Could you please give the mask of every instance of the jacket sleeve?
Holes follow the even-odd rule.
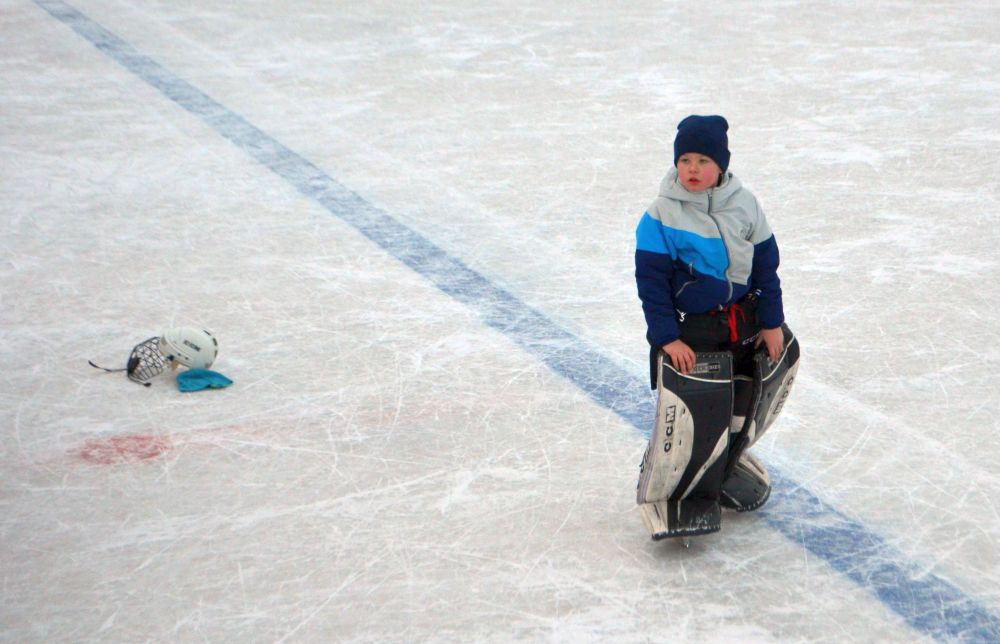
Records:
[[[781,286],[777,271],[780,262],[778,247],[773,234],[765,240],[754,245],[754,250],[750,283],[751,288],[761,291],[758,306],[758,318],[763,328],[776,328],[781,326],[784,321]]]
[[[676,255],[663,232],[661,223],[645,212],[636,231],[635,274],[639,295],[647,324],[649,341],[656,347],[660,347],[680,337],[671,289],[673,274],[673,260]]]

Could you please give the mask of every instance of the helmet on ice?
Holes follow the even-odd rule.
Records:
[[[186,326],[167,330],[159,340],[158,349],[168,361],[176,362],[191,369],[206,369],[212,365],[218,353],[218,341],[209,331],[193,327]]]

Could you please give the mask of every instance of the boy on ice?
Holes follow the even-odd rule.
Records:
[[[762,506],[770,494],[770,482],[763,465],[746,450],[777,416],[790,390],[798,364],[798,343],[785,324],[778,273],[779,255],[775,238],[754,195],[729,171],[728,122],[721,116],[691,116],[680,121],[674,144],[674,166],[661,183],[659,195],[643,216],[636,231],[636,281],[648,329],[652,388],[658,389],[657,418],[641,468],[637,497],[641,514],[654,539],[704,534],[720,530],[722,506],[746,512]]]

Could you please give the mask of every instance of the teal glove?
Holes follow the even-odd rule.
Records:
[[[208,369],[191,369],[177,373],[176,380],[178,388],[181,392],[189,392],[207,389],[221,389],[230,385],[234,382],[222,374]]]

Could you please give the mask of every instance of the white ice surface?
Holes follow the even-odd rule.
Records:
[[[0,569],[0,639],[11,641],[472,641],[916,641],[930,637],[857,582],[758,516],[727,515],[723,531],[688,550],[649,541],[634,506],[634,485],[645,440],[638,431],[455,301],[29,1],[4,0],[0,14]],[[1000,5],[990,2],[635,4],[582,8],[575,3],[469,3],[151,2],[78,1],[72,6],[572,333],[641,380],[646,371],[644,327],[632,276],[633,229],[669,164],[675,122],[691,112],[728,116],[734,171],[759,195],[781,246],[786,313],[804,348],[798,388],[757,452],[787,477],[898,550],[899,562],[952,585],[995,616],[1000,613],[1000,485],[998,479],[1000,132]],[[119,366],[134,343],[176,324],[203,324],[221,338],[217,369],[236,381],[228,390],[181,395],[166,376],[147,389],[87,367],[87,360]],[[153,445],[162,455],[105,464],[109,448]]]

